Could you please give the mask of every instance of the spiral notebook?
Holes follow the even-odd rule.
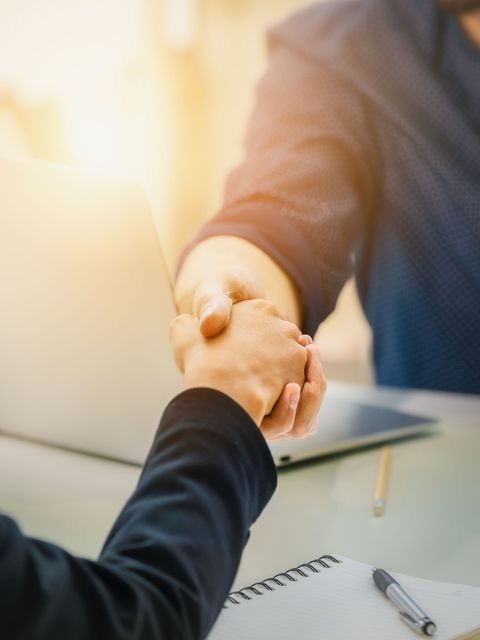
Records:
[[[370,640],[378,639],[398,640],[419,639],[419,635],[400,620],[398,612],[390,601],[373,585],[371,566],[337,555],[325,555],[313,561],[277,575],[230,594],[207,640],[344,640],[356,638]],[[438,626],[433,640],[458,640],[465,638],[478,640],[480,636],[480,588],[457,584],[438,582],[392,573],[405,590],[412,596]]]

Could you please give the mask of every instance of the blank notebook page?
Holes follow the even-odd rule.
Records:
[[[373,584],[371,566],[336,555],[341,564],[331,564],[331,568],[319,568],[319,573],[311,573],[306,577],[297,576],[295,582],[286,582],[286,586],[274,586],[275,591],[268,591],[258,586],[263,595],[250,594],[251,600],[236,597],[240,604],[228,604],[228,608],[223,609],[207,640],[342,640],[357,638],[399,640],[422,637],[400,620],[398,610]],[[446,640],[480,625],[480,588],[455,584],[435,582],[392,573],[399,583],[437,625],[435,640]]]

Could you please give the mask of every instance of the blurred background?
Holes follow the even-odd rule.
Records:
[[[243,131],[253,104],[253,89],[266,64],[264,33],[269,26],[309,3],[304,0],[101,0],[0,0],[0,155],[6,157],[28,157],[68,164],[142,183],[149,196],[160,240],[172,273],[181,248],[205,218],[213,214],[221,203],[224,179],[229,170],[241,160]],[[369,328],[360,309],[352,281],[343,290],[336,309],[316,334],[328,377],[367,384],[371,381]]]

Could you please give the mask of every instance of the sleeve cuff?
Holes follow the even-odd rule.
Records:
[[[215,448],[220,447],[226,452],[233,451],[236,458],[240,457],[250,475],[259,476],[259,485],[262,495],[262,510],[275,490],[277,482],[276,468],[269,448],[260,430],[245,410],[229,396],[212,388],[193,388],[182,392],[172,399],[164,411],[154,443],[147,462],[161,444],[161,439],[169,433],[187,430],[203,431],[215,441]]]
[[[317,279],[318,267],[315,257],[306,242],[300,230],[287,216],[281,214],[282,203],[244,202],[223,210],[201,228],[181,254],[177,269],[177,274],[189,252],[202,241],[212,236],[227,235],[240,237],[254,244],[272,258],[287,274],[298,289],[302,312],[302,331],[313,336],[317,330],[319,325],[333,309],[330,298],[324,295]]]

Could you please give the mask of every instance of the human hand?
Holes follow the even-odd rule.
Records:
[[[327,387],[321,364],[320,355],[310,336],[301,335],[298,342],[306,347],[307,355],[307,362],[305,370],[305,381],[298,405],[293,412],[288,402],[288,384],[284,389],[271,414],[264,417],[260,427],[264,436],[269,440],[292,438],[303,438],[316,431],[317,419]]]
[[[171,339],[175,361],[184,376],[185,386],[210,386],[225,392],[245,408],[258,424],[266,414],[270,413],[284,386],[289,383],[288,397],[298,397],[304,381],[304,371],[308,356],[306,350],[299,342],[300,332],[295,325],[281,318],[273,304],[257,299],[238,303],[232,311],[228,325],[217,336],[207,339],[200,333],[198,321],[191,315],[181,315],[174,322],[171,329]]]
[[[184,375],[186,388],[197,386],[212,387],[224,392],[235,400],[251,415],[266,437],[301,437],[307,434],[314,423],[325,388],[325,384],[318,355],[308,336],[301,336],[297,327],[281,318],[273,305],[263,300],[255,300],[236,305],[227,328],[215,337],[207,340],[200,333],[198,323],[193,316],[185,314],[175,320],[171,328],[171,342],[176,363]],[[305,370],[307,376],[304,390],[300,392]]]
[[[192,300],[192,313],[199,319],[199,330],[204,336],[209,338],[217,335],[228,325],[233,305],[242,301],[265,298],[265,293],[262,286],[246,268],[239,266],[223,266],[207,271],[199,280],[194,290]]]
[[[223,266],[206,271],[196,284],[188,304],[182,306],[190,310],[199,319],[199,331],[206,337],[215,337],[228,325],[235,303],[265,296],[263,287],[257,280],[250,269],[240,266]],[[293,411],[288,400],[294,388],[287,385],[272,412],[261,425],[267,438],[306,437],[314,427],[326,387],[318,353],[311,346],[306,375],[306,384],[303,390],[297,411]],[[312,341],[308,335],[301,338],[303,346],[311,345]],[[276,281],[272,277],[270,287]]]

